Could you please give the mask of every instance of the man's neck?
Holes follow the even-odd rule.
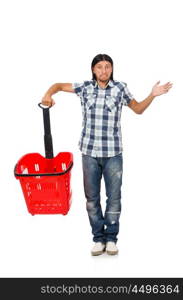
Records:
[[[105,89],[109,81],[101,82],[103,81],[97,81],[97,82],[100,88],[101,87],[103,89]]]

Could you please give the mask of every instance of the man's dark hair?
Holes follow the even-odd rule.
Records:
[[[113,68],[113,61],[111,57],[106,54],[99,54],[97,55],[96,55],[92,61],[91,67],[92,73],[92,79],[95,80],[96,80],[96,78],[95,74],[94,74],[92,69],[98,62],[103,61],[107,61],[111,63],[111,64]],[[113,70],[110,77],[110,80],[113,80]]]

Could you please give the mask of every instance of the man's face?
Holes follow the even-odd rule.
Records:
[[[93,73],[95,74],[97,81],[103,82],[107,82],[110,78],[111,74],[113,70],[111,63],[107,61],[101,61],[97,63],[93,68]]]

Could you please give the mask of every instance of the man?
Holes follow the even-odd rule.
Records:
[[[92,60],[91,68],[93,77],[91,81],[85,81],[82,83],[56,83],[49,88],[42,100],[42,104],[47,105],[53,105],[55,103],[51,96],[59,91],[76,93],[80,97],[81,101],[83,117],[82,131],[79,146],[82,153],[82,159],[84,186],[85,196],[87,200],[87,210],[95,244],[91,252],[92,255],[99,255],[106,251],[110,256],[119,253],[116,244],[119,231],[119,219],[121,211],[121,191],[123,163],[122,150],[121,127],[120,122],[122,106],[126,105],[138,114],[142,114],[146,108],[150,105],[154,98],[168,92],[173,85],[169,82],[163,85],[159,85],[160,81],[154,85],[151,92],[147,98],[140,102],[136,101],[128,89],[126,83],[113,80],[113,61],[107,54],[99,54]],[[104,178],[107,199],[105,213],[102,212],[100,200],[100,189],[102,174]]]

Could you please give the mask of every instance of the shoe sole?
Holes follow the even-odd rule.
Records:
[[[109,255],[117,255],[118,253],[118,251],[110,251],[106,250],[106,253]]]
[[[104,253],[105,249],[104,250],[95,252],[91,252],[91,255],[94,256],[98,256]]]

